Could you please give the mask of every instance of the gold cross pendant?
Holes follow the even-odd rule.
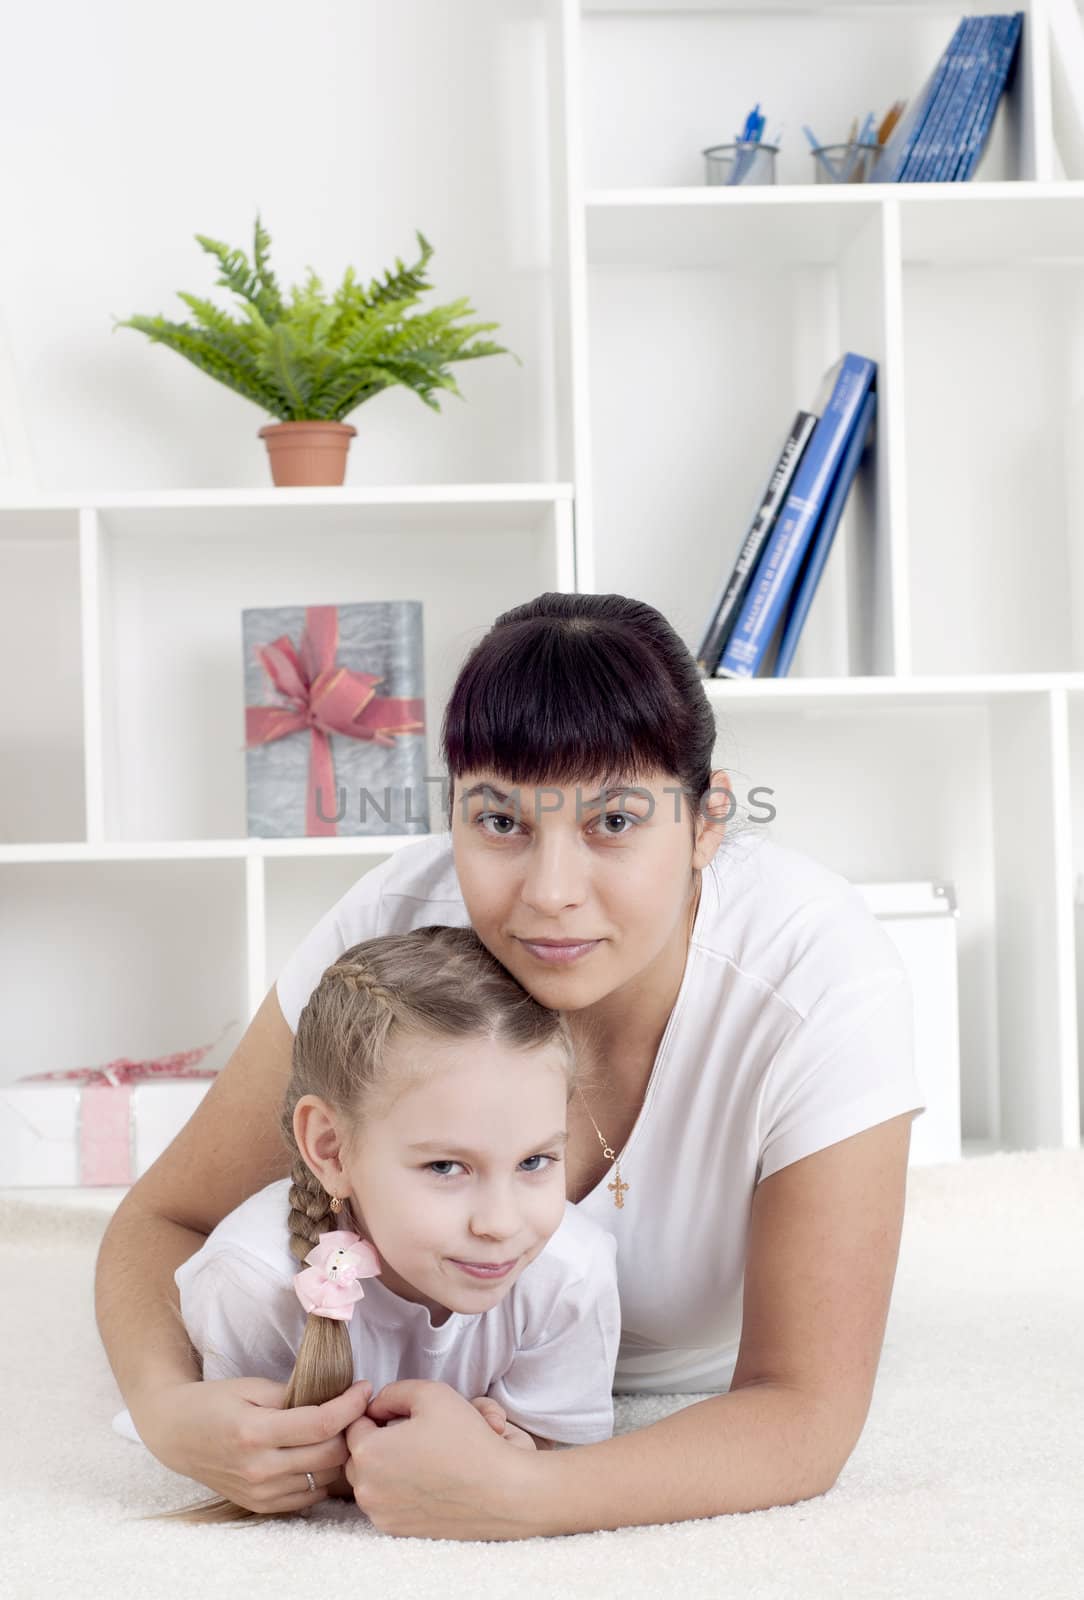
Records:
[[[628,1184],[623,1182],[620,1178],[619,1171],[615,1175],[615,1181],[609,1183],[607,1187],[614,1192],[614,1203],[617,1208],[623,1208],[623,1192],[629,1188]]]

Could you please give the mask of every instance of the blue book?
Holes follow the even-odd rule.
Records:
[[[991,84],[996,76],[1002,38],[1007,19],[1001,16],[983,18],[983,29],[978,48],[980,64],[970,81],[970,88],[949,147],[946,151],[939,172],[938,181],[954,181],[969,134],[990,91]]]
[[[991,33],[983,72],[969,103],[966,119],[959,138],[953,172],[954,179],[958,178],[963,166],[969,143],[981,122],[986,106],[998,80],[1001,58],[1011,21],[1006,15],[990,19]]]
[[[957,176],[959,181],[968,181],[981,161],[1002,96],[1011,79],[1017,56],[1025,14],[1019,12],[1008,18],[1004,38],[998,59],[996,75],[979,117],[968,138]]]
[[[717,594],[696,655],[701,675],[712,676],[731,630],[740,616],[742,603],[754,578],[756,568],[777,516],[785,503],[796,470],[818,420],[812,412],[798,411],[742,545],[736,562],[728,578]]]
[[[955,170],[971,111],[971,104],[985,82],[990,71],[999,17],[982,17],[977,19],[978,29],[972,50],[960,76],[955,102],[930,153],[927,181],[945,181]]]
[[[785,677],[792,661],[802,628],[811,605],[854,479],[861,463],[876,408],[876,393],[871,389],[867,394],[849,439],[826,505],[810,547],[807,561],[796,585],[787,612],[773,676]]]
[[[980,30],[982,18],[966,18],[960,24],[947,51],[947,68],[939,84],[937,95],[923,127],[921,135],[899,177],[900,182],[928,181],[927,175],[932,166],[931,158],[937,141],[941,139],[946,125],[952,114],[962,72],[973,57],[974,44]]]
[[[920,93],[895,128],[886,143],[870,180],[876,182],[901,182],[901,173],[922,133],[925,122],[932,110],[947,70],[952,51],[965,25],[961,21],[948,48],[940,59]]]
[[[833,384],[830,398],[822,413],[801,460],[790,494],[780,513],[760,561],[753,584],[715,672],[716,677],[754,678],[767,650],[845,450],[847,441],[867,392],[874,382],[876,362],[849,352],[828,374],[825,382]]]

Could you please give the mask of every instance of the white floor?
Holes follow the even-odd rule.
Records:
[[[0,1192],[4,1291],[0,1296],[0,1346],[4,1353],[3,1426],[0,1430],[0,1587],[6,1600],[141,1600],[325,1594],[498,1599],[530,1593],[591,1597],[681,1596],[683,1600],[795,1600],[839,1594],[905,1600],[1080,1600],[1084,1587],[1084,1151],[990,1155],[910,1173],[907,1220],[877,1389],[863,1436],[836,1486],[824,1497],[764,1512],[510,1544],[394,1539],[377,1533],[346,1504],[324,1505],[309,1517],[241,1530],[154,1526],[125,1519],[188,1500],[199,1491],[110,1430],[110,1418],[122,1404],[93,1323],[93,1267],[106,1213]],[[694,1400],[616,1398],[619,1433]]]

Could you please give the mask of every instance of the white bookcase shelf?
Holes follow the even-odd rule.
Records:
[[[535,107],[540,253],[531,256],[527,348],[545,350],[543,430],[556,481],[379,485],[310,490],[189,488],[0,498],[0,587],[17,598],[0,641],[0,675],[27,690],[0,698],[0,955],[9,981],[3,1040],[5,1076],[186,1047],[239,1023],[211,1061],[221,1063],[292,948],[355,879],[409,839],[262,840],[245,838],[240,612],[246,606],[414,597],[424,602],[429,773],[439,781],[439,718],[460,661],[497,613],[544,589],[619,590],[658,605],[692,647],[791,417],[847,347],[877,359],[879,400],[875,456],[853,493],[789,679],[707,683],[720,730],[717,751],[743,813],[760,821],[770,801],[773,835],[863,883],[935,879],[953,883],[958,904],[963,1150],[1079,1144],[1084,951],[1084,133],[1084,94],[1047,30],[1052,0],[1015,4],[524,0],[502,24],[508,114]],[[966,10],[1027,10],[1023,57],[974,184],[816,187],[801,124],[840,139],[851,114],[919,88]],[[754,98],[787,136],[776,188],[724,190],[704,186],[700,150],[731,138]],[[61,972],[65,1001],[41,1028],[42,996]],[[522,381],[512,364],[489,383]]]

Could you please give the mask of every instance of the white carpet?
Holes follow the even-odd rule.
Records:
[[[863,1598],[1077,1600],[1084,1594],[1084,1152],[1001,1153],[911,1172],[900,1264],[875,1397],[862,1438],[832,1492],[793,1506],[684,1523],[507,1543],[399,1539],[380,1534],[348,1503],[323,1504],[309,1515],[244,1530],[131,1523],[126,1517],[187,1502],[199,1489],[111,1431],[110,1419],[122,1404],[96,1331],[92,1292],[94,1258],[106,1219],[97,1212],[53,1210],[0,1193],[4,1394],[0,1462],[0,1591],[7,1600],[117,1600],[359,1597],[494,1600],[527,1595],[793,1600],[844,1593]],[[642,1425],[698,1397],[616,1397],[617,1432]]]

